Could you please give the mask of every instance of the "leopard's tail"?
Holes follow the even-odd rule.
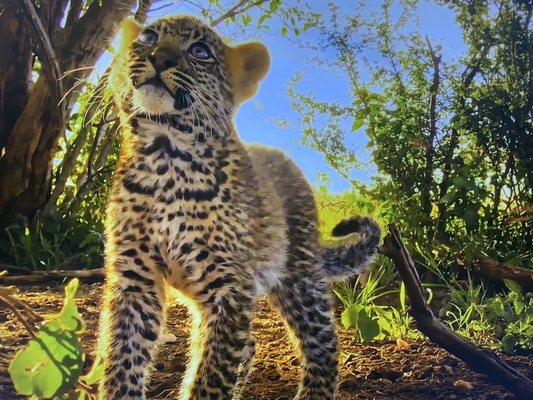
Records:
[[[322,261],[322,266],[325,270],[328,278],[333,281],[339,281],[351,276],[358,275],[364,272],[369,266],[377,254],[377,250],[380,240],[381,231],[379,225],[373,218],[357,216],[342,221],[336,225],[332,232],[332,236],[342,238],[343,244],[335,247],[328,247],[324,249]]]

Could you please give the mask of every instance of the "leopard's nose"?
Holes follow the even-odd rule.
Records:
[[[177,66],[177,62],[175,56],[166,52],[158,50],[151,54],[147,58],[148,60],[153,66],[157,72],[162,72],[166,70]]]

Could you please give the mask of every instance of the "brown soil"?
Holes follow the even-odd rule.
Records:
[[[409,349],[399,351],[394,342],[386,341],[363,344],[356,342],[353,331],[339,329],[341,344],[340,384],[337,399],[403,399],[410,400],[433,399],[460,399],[485,400],[514,399],[512,395],[500,386],[490,382],[483,376],[472,372],[460,361],[429,342],[411,342]],[[255,366],[248,386],[246,400],[291,400],[296,391],[299,372],[298,362],[281,319],[268,305],[266,301],[262,301],[255,323],[254,334],[258,344]],[[180,377],[185,368],[188,331],[188,318],[186,310],[178,304],[173,304],[169,307],[168,320],[168,330],[176,335],[178,341],[162,345],[156,361],[150,388],[149,399],[176,399]],[[0,309],[0,399],[10,400],[22,398],[14,393],[7,370],[8,362],[18,350],[27,343],[29,336],[10,310]],[[101,284],[84,284],[78,294],[78,305],[87,322],[87,330],[82,339],[87,350],[94,348],[101,293]],[[57,312],[60,308],[63,296],[62,285],[50,286],[25,286],[20,289],[20,298],[26,300],[41,316]],[[531,378],[533,373],[530,367],[533,357],[515,356],[503,356],[506,360]],[[470,390],[455,388],[454,383],[460,379],[472,383],[474,388]]]

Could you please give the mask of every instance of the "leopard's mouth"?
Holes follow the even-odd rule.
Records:
[[[182,88],[178,88],[180,89],[177,89],[174,95],[174,107],[178,110],[180,110],[189,107],[194,103],[194,99],[190,93],[190,92]]]

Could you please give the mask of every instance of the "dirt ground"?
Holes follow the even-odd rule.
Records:
[[[341,340],[340,384],[337,399],[392,399],[403,400],[442,399],[487,400],[510,399],[515,398],[502,387],[488,381],[484,376],[471,372],[462,362],[428,342],[411,342],[409,349],[399,350],[394,342],[377,342],[362,344],[354,340],[354,332],[339,328]],[[296,392],[299,370],[299,363],[288,337],[283,322],[265,301],[261,301],[259,311],[254,323],[254,333],[258,346],[254,369],[248,386],[246,400],[291,400]],[[168,320],[168,331],[176,335],[178,341],[162,345],[155,364],[150,387],[149,399],[176,399],[181,375],[185,368],[188,331],[188,318],[186,310],[180,304],[173,304],[169,307]],[[29,336],[11,312],[2,308],[0,312],[0,400],[20,399],[12,387],[7,369],[8,363],[18,349],[27,343]],[[87,323],[87,330],[82,339],[87,353],[94,348],[101,293],[101,283],[81,285],[78,295],[78,306]],[[60,309],[64,291],[61,285],[50,284],[49,286],[26,286],[20,288],[20,297],[30,303],[41,316],[56,312]],[[503,358],[533,379],[532,357],[519,356]],[[458,379],[473,383],[473,389],[467,390],[453,387]]]

